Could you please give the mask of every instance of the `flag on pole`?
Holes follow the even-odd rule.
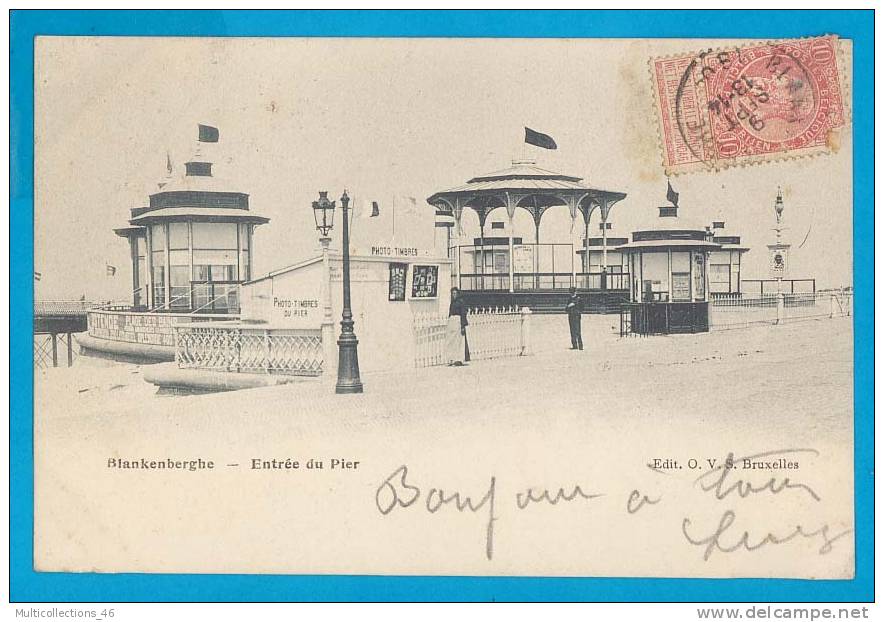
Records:
[[[541,133],[527,127],[525,127],[525,143],[540,147],[546,149],[553,150],[557,150],[557,144],[551,136]]]
[[[198,124],[199,132],[199,142],[216,143],[219,141],[219,130],[216,128],[208,125]]]
[[[109,264],[106,264],[106,272],[107,276],[115,276],[116,271],[116,267]]]
[[[42,277],[42,273],[37,271],[35,271],[34,274],[34,280],[36,281],[40,281]]]
[[[377,201],[372,201],[371,204],[371,210],[370,217],[377,217],[380,215],[379,206]]]
[[[671,185],[671,182],[667,181],[668,186],[666,198],[674,205],[672,206],[678,207],[679,193],[676,192]]]

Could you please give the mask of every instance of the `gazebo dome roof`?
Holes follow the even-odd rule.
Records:
[[[548,190],[581,190],[588,191],[593,189],[582,183],[582,178],[550,171],[539,167],[532,161],[514,161],[511,167],[498,171],[473,177],[465,184],[448,189],[436,194],[478,191],[508,190],[533,192]]]
[[[505,205],[511,198],[518,206],[531,210],[542,210],[552,206],[574,203],[597,205],[604,202],[610,205],[626,197],[625,193],[595,188],[584,183],[581,177],[554,172],[537,166],[533,160],[515,160],[509,168],[473,177],[464,184],[435,193],[426,199],[428,203],[435,206],[444,205],[444,209],[449,210],[456,204],[484,210]]]

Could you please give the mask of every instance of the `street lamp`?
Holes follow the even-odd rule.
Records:
[[[343,228],[342,250],[343,254],[343,306],[341,326],[341,333],[337,343],[339,347],[338,374],[336,389],[336,393],[362,393],[363,387],[360,379],[357,348],[358,342],[353,329],[354,324],[351,308],[350,279],[349,219],[348,214],[348,207],[350,199],[345,190],[340,200],[342,212]]]
[[[328,191],[319,191],[319,200],[313,201],[312,206],[317,230],[320,232],[320,240],[322,255],[323,275],[320,294],[322,301],[323,310],[321,328],[323,356],[327,372],[334,358],[334,326],[332,313],[330,289],[330,267],[329,252],[330,240],[329,233],[333,227],[335,203],[327,198]]]
[[[321,239],[327,239],[329,231],[333,228],[335,206],[335,202],[328,200],[328,191],[319,191],[320,199],[312,202],[312,206],[317,230],[321,233]]]

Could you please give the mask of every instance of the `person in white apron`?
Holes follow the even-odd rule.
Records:
[[[468,324],[466,306],[461,298],[458,288],[451,288],[451,300],[449,308],[449,315],[446,330],[446,358],[449,366],[462,366],[465,362],[466,336],[466,328]]]

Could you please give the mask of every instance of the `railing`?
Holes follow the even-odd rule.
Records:
[[[762,297],[717,299],[710,304],[710,326],[712,330],[724,330],[762,324],[775,324],[803,320],[850,316],[852,313],[853,291],[848,289],[836,289],[803,294],[766,294]]]
[[[92,309],[87,312],[87,329],[90,336],[95,338],[121,342],[174,347],[173,325],[178,322],[205,322],[238,320],[238,315],[212,314],[162,313]]]
[[[740,288],[743,295],[750,297],[760,297],[770,294],[774,295],[779,292],[793,294],[811,294],[816,292],[816,286],[815,279],[783,279],[779,280],[779,285],[777,279],[743,279],[740,283]]]
[[[468,314],[468,325],[466,331],[467,344],[471,360],[476,360],[515,356],[523,356],[529,354],[530,338],[530,321],[531,311],[527,308],[508,307],[510,308],[490,308],[470,310]],[[413,329],[415,356],[415,367],[427,367],[445,364],[445,348],[448,317],[434,314],[418,314],[414,316]]]
[[[175,359],[179,367],[184,368],[234,372],[319,376],[323,369],[323,350],[320,330],[299,330],[247,327],[240,325],[206,325],[202,323],[189,324],[177,324],[173,326],[174,336]]]
[[[571,287],[586,290],[629,289],[629,273],[620,273],[584,272],[573,275],[569,272],[514,272],[513,277],[513,291],[548,291],[555,290],[566,291]],[[490,273],[460,273],[456,286],[465,291],[509,291],[509,273]]]
[[[97,308],[101,308],[115,303],[109,302],[100,302],[80,300],[34,300],[34,317],[72,317],[85,316],[87,311]]]

